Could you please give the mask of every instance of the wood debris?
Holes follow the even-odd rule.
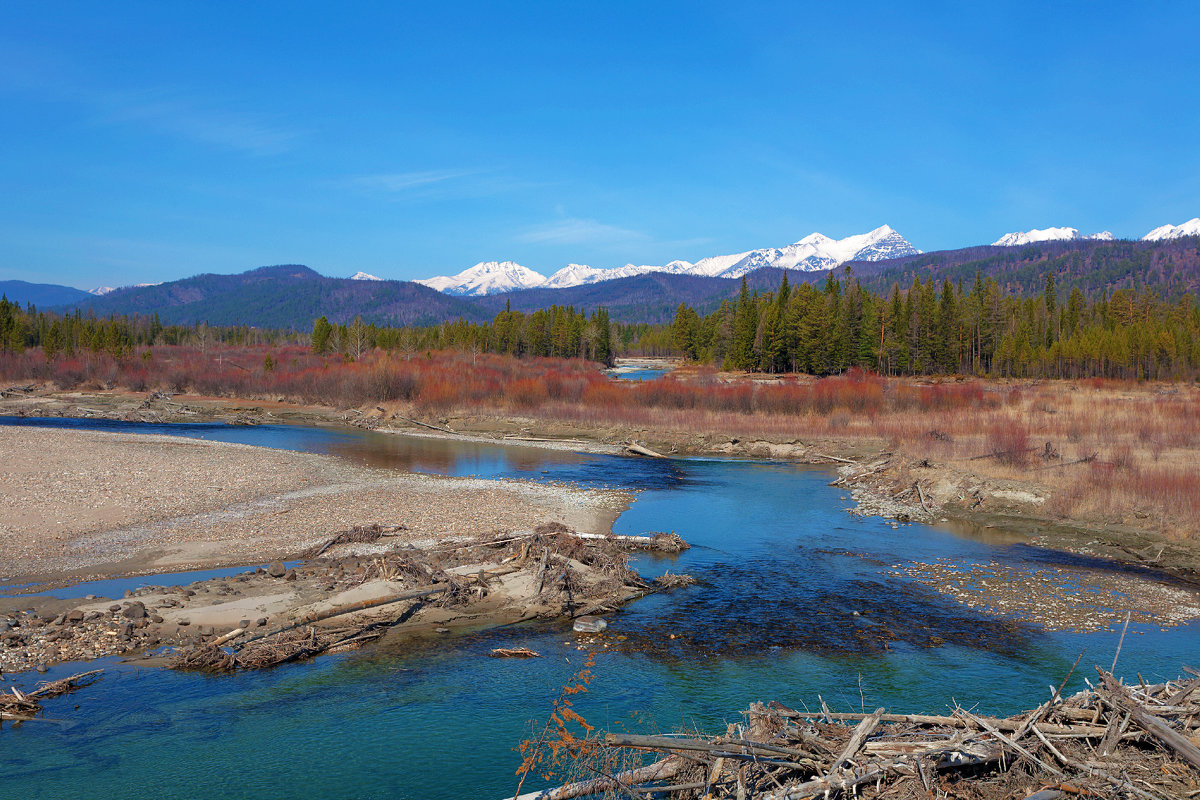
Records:
[[[1003,719],[980,715],[960,706],[947,714],[889,714],[883,708],[861,713],[834,713],[822,702],[819,710],[799,711],[777,703],[753,704],[744,714],[747,723],[730,725],[722,736],[607,734],[600,748],[589,750],[578,774],[596,773],[595,764],[628,764],[630,754],[638,754],[650,764],[520,797],[560,800],[609,793],[630,797],[807,799],[845,797],[880,798],[946,797],[1044,800],[1072,797],[1134,798],[1152,800],[1200,796],[1200,673],[1186,668],[1192,677],[1157,685],[1124,685],[1099,667],[1099,682],[1072,696],[1063,698],[1060,687],[1048,702],[1030,712]]]
[[[35,690],[23,692],[13,686],[8,693],[0,693],[0,721],[23,721],[31,719],[42,710],[41,701],[68,693],[91,683],[102,674],[104,670],[95,670],[73,675],[59,680],[41,683]]]
[[[523,647],[518,648],[494,648],[489,655],[494,658],[541,658],[541,654],[529,648]]]

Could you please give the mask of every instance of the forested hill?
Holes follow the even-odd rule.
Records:
[[[323,315],[335,323],[349,323],[360,315],[365,321],[393,325],[427,325],[460,318],[478,322],[492,316],[461,298],[448,296],[419,284],[397,281],[359,281],[323,277],[306,266],[289,265],[260,268],[234,275],[205,274],[154,286],[126,288],[70,306],[102,316],[113,314],[157,314],[164,324],[250,325],[255,327],[308,330],[316,318]]]
[[[872,263],[851,263],[835,271],[840,278],[849,267],[865,288],[885,295],[895,283],[906,289],[918,276],[922,281],[932,277],[938,284],[944,279],[970,286],[978,274],[985,278],[994,278],[1006,292],[1024,295],[1036,294],[1042,290],[1048,273],[1053,273],[1058,287],[1067,294],[1077,287],[1090,301],[1119,289],[1131,291],[1150,290],[1167,299],[1175,299],[1185,294],[1200,295],[1200,236],[1160,241],[1093,241],[1085,240],[1046,242],[1014,247],[987,246],[937,252]]]
[[[154,286],[125,288],[101,297],[88,297],[64,308],[90,310],[99,315],[157,313],[164,324],[244,325],[308,331],[314,319],[323,315],[335,323],[350,323],[356,318],[379,325],[426,325],[460,319],[475,322],[489,320],[506,307],[527,312],[557,305],[588,313],[605,306],[615,322],[663,324],[670,321],[681,302],[703,315],[716,310],[722,302],[737,296],[741,283],[738,279],[652,273],[593,284],[556,289],[532,289],[480,297],[452,297],[416,283],[325,278],[307,267],[291,265],[260,268],[236,275],[206,274]],[[1029,296],[1040,294],[1050,272],[1064,297],[1077,287],[1089,301],[1119,289],[1153,292],[1168,301],[1189,293],[1200,297],[1200,236],[1166,241],[1083,241],[1051,242],[1019,247],[976,247],[873,262],[852,262],[834,270],[840,279],[850,271],[866,290],[887,296],[895,283],[906,291],[916,278],[972,286],[977,275],[995,280],[1006,294]],[[778,288],[784,271],[765,267],[745,276],[750,291],[771,292]],[[830,273],[788,271],[791,283],[821,283]]]
[[[23,306],[31,304],[38,307],[47,307],[82,301],[92,297],[89,293],[73,287],[51,284],[39,284],[16,280],[0,281],[0,295],[11,301]]]

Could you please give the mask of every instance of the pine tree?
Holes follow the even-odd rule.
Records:
[[[323,315],[315,320],[312,333],[311,342],[312,351],[317,354],[324,354],[329,348],[330,339],[333,333],[333,327],[325,316]]]

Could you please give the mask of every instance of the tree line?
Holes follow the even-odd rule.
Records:
[[[39,311],[33,306],[23,307],[0,296],[0,352],[21,352],[29,348],[42,348],[48,360],[83,353],[105,353],[118,360],[128,357],[136,348],[154,345],[191,345],[202,349],[223,344],[236,345],[292,343],[308,338],[301,334],[252,328],[248,326],[163,325],[157,315],[117,315],[101,318],[78,311],[68,314],[58,314]]]
[[[333,324],[323,315],[314,322],[311,339],[312,350],[317,353],[339,352],[357,358],[370,349],[411,351],[453,349],[467,351],[505,354],[519,357],[532,356],[586,359],[611,366],[615,355],[613,336],[614,325],[606,308],[597,308],[590,316],[569,306],[555,306],[527,313],[512,310],[509,303],[491,322],[473,323],[461,319],[435,326],[417,327],[397,327],[366,324],[358,317],[352,324]]]
[[[800,372],[822,375],[859,367],[890,375],[970,374],[1010,377],[1102,377],[1147,379],[1195,377],[1200,373],[1200,307],[1189,294],[1169,303],[1150,291],[1118,289],[1090,303],[1077,287],[1063,301],[1056,287],[1053,272],[1046,275],[1042,293],[1024,297],[1004,292],[997,281],[977,274],[973,286],[916,278],[906,291],[895,283],[886,296],[870,293],[849,271],[839,280],[831,274],[822,286],[789,284],[785,272],[777,292],[751,293],[743,279],[739,295],[705,317],[681,303],[671,324],[673,347],[686,358],[731,369],[773,373]]]
[[[724,368],[772,373],[793,372],[827,375],[858,367],[889,375],[966,374],[1017,377],[1175,379],[1200,377],[1200,307],[1190,294],[1168,301],[1149,289],[1116,289],[1089,300],[1078,287],[1061,293],[1053,272],[1045,274],[1041,292],[1023,295],[1003,289],[995,279],[976,274],[973,285],[916,277],[906,289],[895,283],[885,295],[870,291],[848,270],[839,278],[830,273],[822,285],[790,284],[785,271],[776,292],[751,292],[744,278],[738,295],[705,316],[681,302],[670,325],[613,322],[603,306],[588,314],[565,305],[524,313],[507,306],[489,322],[471,323],[461,319],[432,326],[398,327],[362,323],[334,324],[322,315],[314,324],[311,335],[238,326],[163,325],[155,314],[107,317],[41,312],[0,298],[0,352],[42,347],[48,360],[81,352],[106,353],[118,360],[156,343],[196,346],[307,343],[316,352],[357,359],[372,349],[412,352],[453,349],[467,352],[586,359],[610,365],[617,354],[671,355]]]

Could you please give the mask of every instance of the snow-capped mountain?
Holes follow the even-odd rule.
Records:
[[[1145,241],[1153,241],[1178,238],[1188,236],[1200,236],[1200,216],[1180,225],[1167,224],[1154,229],[1141,238]]]
[[[349,280],[364,281],[382,281],[383,279],[363,271],[357,271],[354,275],[350,276]]]
[[[993,246],[1013,246],[1026,245],[1037,242],[1050,241],[1091,240],[1111,241],[1115,238],[1111,232],[1105,231],[1082,236],[1077,229],[1069,227],[1052,227],[1045,229],[1033,229],[1029,231],[1008,233],[993,243]]]
[[[626,265],[622,267],[603,269],[577,264],[570,264],[546,278],[535,272],[512,262],[484,262],[452,277],[437,277],[417,282],[449,294],[466,295],[483,295],[524,288],[559,288],[593,283],[655,272],[736,278],[763,267],[774,267],[805,271],[827,270],[850,261],[875,261],[922,253],[889,226],[885,225],[870,232],[837,240],[815,233],[782,248],[769,248],[706,258],[694,263],[677,259],[664,265]]]
[[[736,278],[763,267],[772,267],[805,271],[828,270],[850,261],[877,261],[922,253],[889,226],[885,225],[870,232],[835,240],[816,232],[782,248],[770,248],[729,256],[720,256],[704,259],[696,263],[691,273]]]
[[[511,261],[497,262],[492,261],[479,263],[453,276],[445,277],[436,277],[416,282],[447,294],[481,296],[519,289],[533,288],[544,285],[547,279],[543,275]]]
[[[116,290],[117,287],[99,286],[88,291],[87,293],[98,296],[103,296]]]

